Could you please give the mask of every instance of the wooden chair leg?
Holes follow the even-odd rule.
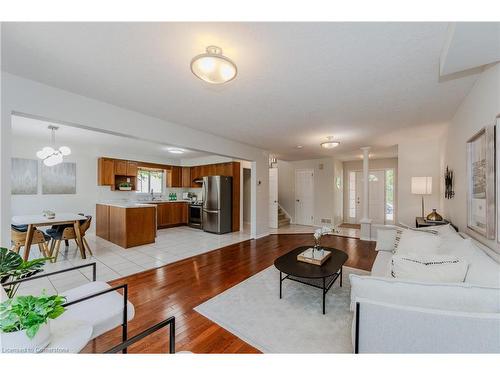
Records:
[[[88,251],[91,256],[93,256],[92,250],[91,249],[85,237],[82,237],[82,242],[83,240],[84,245]]]
[[[55,240],[56,244],[55,245],[55,253],[54,257],[53,262],[56,262],[58,256],[61,243],[61,240]]]
[[[53,251],[54,253],[55,245],[55,240],[53,239],[51,239],[50,244],[50,249],[49,253],[52,258]]]
[[[15,245],[11,248],[11,252],[12,251],[16,253],[19,253],[21,246],[22,245],[17,244]]]
[[[38,249],[39,247],[40,254],[42,257],[46,257],[47,256],[45,252],[45,249],[42,243],[38,243]]]

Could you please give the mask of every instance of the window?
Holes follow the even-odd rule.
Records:
[[[349,175],[349,217],[351,218],[355,218],[356,216],[356,172],[350,170]]]
[[[142,169],[141,167],[138,171],[137,182],[137,191],[140,193],[163,193],[164,181],[164,170],[146,169]]]
[[[386,222],[394,222],[394,169],[387,169],[385,172],[385,216]]]

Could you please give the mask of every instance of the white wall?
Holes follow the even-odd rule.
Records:
[[[438,212],[442,212],[442,199],[443,193],[441,189],[441,184],[442,174],[440,161],[442,144],[442,134],[422,132],[409,136],[398,144],[398,192],[397,196],[398,214],[398,222],[403,223],[407,225],[414,226],[416,217],[421,215],[421,196],[411,194],[411,177],[432,177],[432,194],[424,196],[425,206],[425,215],[431,212],[433,208],[437,208]]]
[[[251,201],[251,170],[244,167],[242,175],[243,195],[243,204],[242,206],[243,222],[245,225],[250,223]]]
[[[295,171],[293,166],[291,162],[279,160],[277,161],[278,177],[278,201],[280,205],[286,212],[290,217],[292,222],[294,221],[295,213],[295,202],[294,189],[295,179],[294,175]]]
[[[260,149],[210,134],[122,108],[23,78],[2,72],[2,107],[0,133],[0,174],[1,178],[0,203],[0,243],[7,246],[10,241],[11,199],[10,192],[11,123],[11,114],[17,112],[38,116],[53,121],[115,132],[151,141],[155,141],[240,159],[252,160],[252,206],[252,236],[258,237],[268,234],[268,152]]]
[[[496,116],[500,113],[500,63],[485,69],[466,98],[459,107],[448,129],[444,166],[448,165],[453,170],[455,178],[454,186],[455,198],[444,200],[444,210],[447,217],[463,231],[500,253],[500,245],[494,240],[488,240],[467,228],[467,203],[466,194],[467,190],[466,169],[466,141],[484,126],[494,125]],[[500,145],[497,145],[497,152],[500,152]],[[500,206],[497,202],[497,210],[500,210]]]
[[[344,167],[342,161],[334,159],[333,163],[334,173],[334,186],[333,219],[335,224],[339,224],[344,222],[344,204],[343,200],[344,184]],[[337,187],[337,181],[339,178],[339,184]]]
[[[185,166],[194,166],[201,165],[214,164],[230,162],[234,160],[233,158],[223,157],[225,156],[213,155],[209,155],[207,156],[199,157],[186,159],[182,159],[180,165]]]
[[[397,202],[398,192],[398,158],[385,158],[381,159],[369,159],[369,170],[378,170],[392,168],[395,170],[394,183],[395,183],[394,192],[394,199],[395,205],[394,209],[395,215],[395,221],[397,224],[398,216],[398,206]],[[354,160],[352,161],[347,161],[343,162],[344,178],[344,190],[346,193],[343,197],[343,214],[345,218],[348,218],[349,212],[349,194],[348,196],[349,188],[349,172],[354,171],[362,171],[363,167],[363,160]]]
[[[278,161],[278,189],[279,187],[278,197],[280,205],[292,216],[292,222],[294,221],[295,209],[295,170],[300,169],[310,169],[314,170],[314,225],[322,226],[321,219],[330,219],[333,224],[334,216],[334,163],[332,158],[326,158],[322,159],[316,159],[290,162]],[[323,169],[320,169],[320,165],[323,165]]]

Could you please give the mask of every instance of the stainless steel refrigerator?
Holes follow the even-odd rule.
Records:
[[[202,223],[204,231],[214,233],[221,234],[231,232],[232,226],[232,177],[222,176],[208,176],[203,178],[203,214]]]

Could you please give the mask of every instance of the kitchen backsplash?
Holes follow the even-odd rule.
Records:
[[[105,186],[98,186],[98,195],[99,201],[107,201],[118,202],[133,201],[148,200],[152,195],[148,194],[124,191],[112,191],[109,187]],[[161,196],[164,200],[168,200],[170,193],[176,193],[177,197],[177,201],[182,199],[182,193],[186,192],[190,192],[196,194],[198,200],[202,199],[202,188],[166,188],[162,195],[154,193],[155,199]]]

